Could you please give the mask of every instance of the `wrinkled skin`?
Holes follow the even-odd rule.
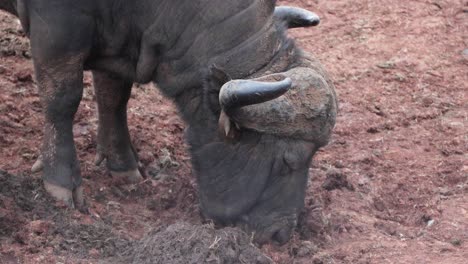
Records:
[[[217,96],[220,88],[226,81],[226,77],[213,77],[205,83],[205,101],[200,102],[197,96],[187,94],[187,101],[182,101],[181,105],[189,105],[180,111],[187,117],[189,125],[187,137],[191,147],[192,161],[198,179],[200,199],[203,213],[209,218],[225,224],[235,224],[255,233],[257,243],[263,243],[272,238],[281,244],[287,241],[296,225],[297,218],[303,206],[308,177],[308,170],[312,157],[318,148],[327,143],[334,123],[337,108],[333,86],[318,62],[310,59],[296,50],[298,58],[288,58],[302,62],[291,65],[292,69],[281,74],[292,78],[294,84],[289,92],[274,100],[256,105],[243,107],[230,114],[234,121],[237,117],[246,127],[234,128],[233,139],[223,135],[224,131],[219,131],[218,119],[221,111]],[[269,108],[267,113],[260,118],[255,115],[255,108]],[[286,107],[286,112],[277,111]],[[286,55],[295,57],[293,52]]]
[[[72,122],[82,95],[84,70],[92,70],[94,79],[99,115],[96,165],[105,160],[112,175],[131,183],[142,179],[137,167],[138,157],[132,146],[127,124],[126,108],[133,83],[155,82],[165,95],[174,100],[188,126],[187,138],[199,187],[200,204],[204,216],[222,224],[234,224],[255,233],[256,242],[263,243],[271,239],[283,244],[288,240],[303,206],[309,164],[315,152],[327,143],[335,121],[337,105],[333,86],[320,64],[307,54],[303,54],[285,34],[287,28],[317,25],[319,20],[313,13],[288,7],[275,8],[275,0],[243,0],[235,1],[213,0],[138,0],[134,1],[116,0],[41,0],[0,0],[0,7],[18,16],[30,39],[36,76],[45,115],[43,148],[39,159],[33,167],[33,171],[43,170],[44,187],[54,197],[80,209],[85,208],[81,184],[81,177],[72,134]],[[250,80],[261,81],[260,89]]]

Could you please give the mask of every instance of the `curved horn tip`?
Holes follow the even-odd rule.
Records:
[[[313,26],[317,26],[320,22],[319,16],[313,12],[307,10],[302,8],[287,6],[279,6],[275,8],[274,15],[277,19],[282,20],[287,24],[288,28],[307,27]]]
[[[280,82],[284,82],[286,85],[291,86],[292,85],[292,81],[291,78],[287,77],[285,79]]]

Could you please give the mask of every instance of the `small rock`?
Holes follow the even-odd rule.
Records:
[[[387,69],[391,69],[395,68],[395,63],[391,61],[385,61],[387,62],[382,62],[378,64],[377,65],[378,68]]]
[[[449,196],[453,194],[453,193],[449,188],[445,187],[441,188],[440,187],[439,193],[444,196]]]
[[[462,55],[464,59],[468,60],[468,47],[466,50],[465,48],[462,52]]]
[[[396,73],[395,76],[395,80],[396,80],[400,82],[404,82],[407,78],[405,74],[401,73]]]
[[[435,222],[436,221],[432,219],[428,221],[427,222],[427,227],[431,227]]]
[[[32,57],[32,55],[30,51],[28,50],[24,50],[22,53],[23,57],[25,57],[27,59],[31,59]]]
[[[424,107],[428,107],[432,105],[434,102],[433,98],[428,97],[424,97],[422,100],[422,104]]]
[[[345,166],[342,161],[338,160],[336,160],[333,164],[333,166],[339,169],[345,168]]]
[[[318,252],[318,249],[316,245],[309,241],[303,241],[300,246],[297,252],[297,256],[300,257],[304,257],[313,255]]]
[[[377,198],[374,198],[374,199],[373,203],[375,208],[379,211],[381,212],[385,210],[385,205],[383,201]]]

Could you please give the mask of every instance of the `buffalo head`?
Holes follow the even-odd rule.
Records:
[[[303,207],[310,163],[315,151],[327,143],[335,122],[337,104],[333,86],[320,64],[309,55],[297,49],[292,41],[287,41],[282,50],[268,66],[245,79],[232,79],[224,70],[213,65],[206,75],[202,96],[194,88],[193,93],[186,93],[177,100],[183,116],[192,116],[188,121],[187,136],[199,187],[199,196],[202,212],[208,218],[218,223],[238,225],[255,234],[255,240],[261,244],[271,239],[281,243],[287,242],[296,225],[298,215]],[[316,17],[301,9],[286,9],[274,14],[280,22],[284,21],[286,26],[311,25],[317,24]]]

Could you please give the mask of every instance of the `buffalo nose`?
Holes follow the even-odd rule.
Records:
[[[291,234],[291,229],[289,228],[282,228],[273,234],[272,239],[274,241],[281,245],[285,244],[290,238]]]

